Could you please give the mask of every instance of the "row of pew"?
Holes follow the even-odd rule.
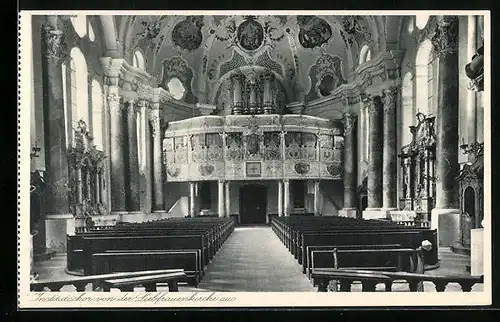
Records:
[[[313,276],[314,271],[320,269],[340,269],[420,273],[424,273],[425,266],[438,264],[437,243],[437,231],[428,228],[408,227],[384,220],[368,220],[352,218],[323,216],[296,216],[282,217],[272,216],[271,221],[271,226],[274,232],[302,267],[302,271],[315,283]],[[421,245],[426,245],[425,250]]]
[[[197,286],[204,276],[205,268],[234,229],[235,223],[234,218],[204,217],[196,217],[194,218],[172,218],[139,223],[119,223],[111,229],[99,230],[93,230],[67,236],[67,270],[73,272],[79,272],[85,276],[97,276],[122,272],[128,272],[173,269],[182,269],[189,285]]]

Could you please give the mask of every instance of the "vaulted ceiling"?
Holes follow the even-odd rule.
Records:
[[[262,15],[258,16],[202,15],[189,16],[169,15],[167,16],[114,16],[116,29],[118,50],[130,64],[135,51],[140,49],[145,59],[146,71],[157,78],[160,86],[164,87],[169,78],[176,77],[186,84],[188,93],[185,97],[187,103],[213,103],[217,94],[217,90],[221,83],[233,70],[245,67],[265,69],[272,72],[281,82],[287,94],[289,102],[316,99],[319,95],[315,89],[327,70],[337,86],[350,80],[359,60],[359,50],[364,45],[369,45],[373,55],[388,49],[386,44],[397,43],[398,32],[387,28],[398,29],[400,24],[399,20],[387,21],[383,16],[280,16]],[[386,36],[385,30],[391,30]]]

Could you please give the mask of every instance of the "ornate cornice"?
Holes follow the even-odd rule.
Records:
[[[443,16],[441,20],[438,21],[434,36],[431,39],[434,49],[435,53],[440,57],[444,57],[451,54],[456,54],[458,51],[458,16]]]

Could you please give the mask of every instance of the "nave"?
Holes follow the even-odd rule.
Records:
[[[250,226],[236,227],[209,264],[201,282],[197,287],[188,285],[184,283],[179,284],[178,292],[316,292],[316,287],[313,286],[312,280],[308,280],[307,275],[302,273],[302,268],[268,225]],[[426,271],[425,274],[434,276],[463,275],[470,260],[467,256],[457,254],[442,246],[439,250],[440,258],[440,266],[436,269]],[[38,281],[42,283],[46,281],[69,280],[76,277],[67,273],[66,266],[66,256],[59,254],[49,260],[38,262],[33,269],[39,274]],[[392,292],[409,292],[408,284],[404,281],[398,281],[392,285]],[[456,283],[449,283],[446,287],[445,292],[461,292],[461,286]],[[436,292],[435,285],[431,282],[423,282],[423,292]],[[352,285],[351,292],[362,292],[362,286],[359,282]],[[71,285],[66,285],[59,290],[63,292],[75,292],[75,287]],[[471,288],[473,292],[482,291],[483,285],[478,283]],[[158,284],[157,291],[169,291],[166,285]],[[85,286],[85,292],[92,292],[92,283]],[[375,291],[384,291],[384,284],[378,284]],[[144,286],[133,287],[133,291],[145,291]],[[111,292],[120,291],[116,288],[111,288]]]

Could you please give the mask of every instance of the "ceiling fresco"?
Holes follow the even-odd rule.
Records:
[[[234,70],[253,66],[265,69],[277,75],[285,89],[289,103],[303,100],[306,96],[310,99],[326,96],[337,86],[347,81],[347,74],[355,68],[356,52],[361,46],[372,42],[372,32],[368,18],[360,16],[307,16],[263,15],[255,16],[209,15],[184,16],[171,15],[169,16],[126,16],[118,19],[121,32],[119,42],[122,46],[126,57],[132,57],[134,52],[139,47],[144,54],[147,72],[157,78],[159,83],[166,85],[175,73],[186,89],[186,93],[182,99],[186,102],[215,103],[217,91],[223,80],[224,76]],[[327,54],[334,58],[336,63],[318,64],[318,60]]]

